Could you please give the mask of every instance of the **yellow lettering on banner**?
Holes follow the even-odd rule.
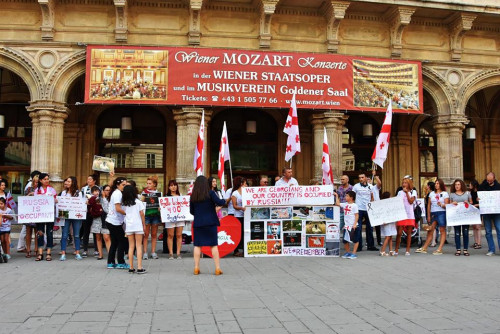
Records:
[[[265,241],[251,241],[247,242],[247,251],[248,255],[252,255],[267,254],[267,245]]]

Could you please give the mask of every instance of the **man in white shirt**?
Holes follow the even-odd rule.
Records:
[[[374,200],[373,193],[373,186],[369,185],[367,181],[366,173],[362,173],[358,176],[360,182],[353,186],[353,190],[356,194],[356,203],[358,206],[359,211],[359,215],[358,226],[360,227],[358,233],[359,247],[358,251],[362,250],[363,245],[362,238],[362,225],[364,220],[365,226],[365,234],[367,242],[367,249],[371,251],[378,251],[379,249],[375,247],[374,242],[373,233],[373,229],[370,223],[369,218],[367,212],[368,203]]]
[[[373,200],[375,201],[379,201],[380,199],[380,195],[382,184],[381,180],[377,174],[376,176],[376,171],[374,168],[372,171],[372,179],[368,179],[368,184],[372,185],[373,195]],[[381,238],[381,227],[380,225],[375,227],[376,236],[377,240],[377,245],[380,246],[382,245]]]
[[[275,183],[276,188],[277,187],[282,187],[299,186],[298,181],[294,178],[293,177],[293,172],[292,168],[288,168],[284,167],[282,171],[283,176]]]

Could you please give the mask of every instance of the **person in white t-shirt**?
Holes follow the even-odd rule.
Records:
[[[379,249],[375,247],[374,242],[373,233],[373,229],[370,223],[369,217],[367,212],[370,202],[374,200],[373,191],[373,185],[368,184],[366,174],[362,173],[358,175],[359,181],[360,182],[354,185],[353,190],[356,194],[356,204],[358,205],[359,213],[359,222],[358,239],[360,246],[358,251],[361,251],[363,246],[362,232],[362,228],[363,220],[365,223],[365,232],[367,244],[367,249],[370,251],[378,251]]]
[[[13,216],[11,216],[12,211],[9,207],[8,209],[5,198],[0,197],[0,242],[4,253],[9,260],[11,258],[10,251],[10,239],[11,227]]]
[[[442,251],[446,238],[446,204],[450,204],[449,196],[446,190],[444,182],[442,179],[437,179],[435,183],[435,190],[429,194],[429,199],[426,212],[427,212],[427,220],[431,227],[427,232],[427,237],[424,245],[416,250],[416,253],[427,253],[427,249],[433,238],[433,234],[437,225],[441,234],[440,243],[437,250],[433,252],[433,255],[439,255],[443,254]]]
[[[358,240],[359,234],[356,232],[359,228],[358,222],[359,216],[359,212],[357,204],[355,203],[356,195],[355,191],[348,191],[345,195],[346,203],[340,203],[339,196],[337,196],[336,205],[340,205],[344,212],[344,234],[343,241],[345,250],[345,254],[341,257],[348,259],[356,259],[358,254],[356,254],[359,244]],[[353,243],[353,252],[350,251],[350,243]]]
[[[141,201],[136,197],[136,191],[132,185],[126,185],[123,190],[122,197],[122,207],[125,212],[124,222],[126,227],[125,232],[129,242],[128,256],[129,258],[129,272],[132,273],[136,272],[133,265],[134,254],[134,250],[137,249],[137,274],[143,274],[147,271],[142,267],[143,243],[143,239],[145,227],[145,207]]]
[[[284,187],[297,186],[299,185],[297,180],[293,177],[293,172],[292,168],[283,168],[282,172],[282,176],[275,184],[276,187]]]
[[[126,243],[126,240],[123,228],[125,212],[123,209],[121,204],[122,200],[122,192],[127,182],[127,179],[123,177],[118,177],[113,182],[111,190],[112,195],[111,195],[109,203],[108,212],[106,219],[107,226],[110,232],[111,242],[110,249],[108,254],[107,269],[129,269],[129,266],[125,262],[124,255]],[[115,258],[117,258],[118,264],[115,263]]]

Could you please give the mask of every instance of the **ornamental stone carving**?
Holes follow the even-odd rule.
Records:
[[[201,32],[200,25],[201,17],[200,17],[203,4],[203,0],[190,0],[190,13],[189,22],[188,45],[199,45],[201,40]]]
[[[402,53],[402,34],[404,29],[410,22],[412,16],[416,9],[415,7],[399,6],[388,12],[387,17],[390,23],[391,39],[391,56],[396,58],[400,58]]]
[[[272,17],[276,9],[276,6],[279,0],[263,0],[261,6],[260,30],[259,41],[259,47],[265,49],[270,48],[271,42],[271,23]]]
[[[462,48],[462,41],[464,36],[467,31],[471,30],[473,23],[477,16],[476,14],[462,13],[458,13],[455,18],[450,25],[450,35],[451,39],[450,43],[451,49],[451,61],[460,61],[461,59],[463,49]]]
[[[127,43],[128,27],[128,5],[127,0],[114,0],[115,10],[116,14],[115,37],[115,42],[120,42]]]
[[[42,36],[42,40],[47,41],[52,41],[54,37],[54,32],[55,32],[54,28],[55,14],[55,0],[37,0],[40,5],[42,13],[42,24],[40,28]]]
[[[325,14],[327,21],[327,39],[326,43],[327,47],[327,51],[333,53],[338,53],[339,39],[338,33],[341,20],[346,16],[346,11],[350,4],[350,2],[346,1],[333,1],[324,3],[324,8]]]

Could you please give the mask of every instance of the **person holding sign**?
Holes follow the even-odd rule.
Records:
[[[500,249],[500,213],[495,213],[491,214],[481,214],[484,223],[486,238],[488,245],[488,251],[486,254],[487,256],[491,256],[495,254],[495,245],[492,233],[492,225],[494,224],[497,236],[498,245]],[[480,191],[500,191],[500,183],[496,179],[494,172],[489,172],[486,176],[486,178],[481,184],[479,188]],[[482,199],[478,198],[479,202]]]
[[[159,202],[159,197],[162,197],[162,193],[157,190],[158,180],[158,176],[149,176],[146,183],[146,187],[141,194],[141,200],[146,204],[145,219],[145,225],[143,245],[144,252],[143,259],[148,261],[148,253],[147,248],[149,236],[151,232],[151,257],[158,260],[158,256],[156,252],[157,240],[158,227],[161,221]]]
[[[479,186],[478,180],[472,179],[468,185],[468,189],[471,195],[473,207],[479,208],[478,194],[477,193]],[[476,249],[480,249],[482,248],[481,243],[481,231],[482,227],[481,224],[474,224],[473,226],[472,224],[474,240],[473,248]]]
[[[36,223],[37,240],[38,239],[37,243],[38,247],[36,261],[40,261],[43,260],[43,248],[45,244],[44,237],[45,234],[47,239],[46,250],[46,261],[52,261],[51,250],[53,246],[53,237],[54,221],[49,223]],[[52,196],[55,198],[57,194],[56,190],[50,186],[50,180],[49,175],[45,173],[41,173],[39,176],[38,187],[35,189],[34,194],[36,196]]]
[[[472,198],[470,193],[466,190],[466,186],[463,180],[457,178],[454,182],[451,190],[450,199],[451,204],[456,206],[462,202],[472,204]],[[463,225],[459,226],[454,226],[455,233],[455,237],[456,251],[455,256],[461,256],[461,234],[463,234],[463,246],[464,244],[463,255],[465,256],[469,256],[468,248],[469,242],[469,225]]]
[[[414,207],[413,205],[417,197],[417,193],[413,186],[413,181],[409,178],[403,178],[402,183],[402,189],[397,194],[397,196],[402,198],[405,208],[407,219],[403,220],[397,222],[397,232],[395,252],[394,255],[396,256],[398,255],[399,247],[401,242],[401,238],[403,230],[405,231],[407,237],[406,240],[406,251],[405,256],[410,256],[411,241],[411,237],[413,229],[415,225]]]
[[[66,261],[66,249],[70,227],[72,226],[74,235],[79,237],[80,230],[84,219],[71,219],[65,218],[65,224],[63,230],[61,242],[61,252],[60,261]],[[70,176],[65,180],[63,185],[64,189],[60,194],[61,197],[79,197],[83,199],[83,193],[78,190],[78,186],[76,177]],[[80,238],[76,237],[75,240],[75,260],[82,260],[82,256],[80,254]]]
[[[181,255],[182,241],[182,232],[185,225],[185,221],[178,221],[176,222],[167,222],[165,223],[167,230],[167,243],[169,254],[169,259],[172,260],[174,259],[173,252],[173,246],[174,234],[176,237],[176,252],[177,259],[182,259]],[[168,190],[166,196],[180,196],[180,194],[176,180],[169,180]]]
[[[218,235],[217,228],[220,224],[215,208],[224,205],[225,201],[219,198],[215,192],[210,189],[207,178],[201,175],[195,180],[190,200],[190,212],[194,217],[193,225],[194,237],[194,275],[200,274],[199,265],[202,245],[211,247],[212,256],[215,266],[215,275],[220,275],[224,272],[220,269],[220,264],[218,248]]]
[[[370,251],[378,251],[379,249],[375,247],[374,242],[373,233],[373,229],[370,223],[369,217],[367,211],[368,203],[374,200],[373,191],[373,186],[367,183],[367,178],[365,173],[361,173],[358,177],[360,182],[353,186],[353,190],[356,194],[356,203],[358,207],[359,211],[359,229],[357,230],[359,242],[360,246],[358,251],[361,251],[363,247],[362,234],[363,219],[366,225],[365,233],[367,244],[367,249]]]
[[[427,253],[427,249],[433,238],[432,237],[436,227],[438,225],[441,236],[439,245],[437,250],[433,252],[433,255],[442,255],[442,249],[445,243],[446,237],[446,204],[449,204],[449,197],[442,179],[437,179],[435,183],[435,190],[429,194],[429,200],[426,212],[427,212],[427,221],[431,224],[431,228],[427,232],[427,237],[424,245],[416,250],[416,253]]]
[[[241,227],[241,237],[240,242],[236,248],[233,256],[241,257],[245,256],[243,252],[239,252],[239,248],[243,250],[244,246],[244,215],[245,207],[243,207],[242,198],[242,188],[246,187],[247,185],[246,181],[247,180],[240,176],[235,178],[234,182],[233,189],[231,196],[231,200],[234,210],[234,216],[240,221]]]

